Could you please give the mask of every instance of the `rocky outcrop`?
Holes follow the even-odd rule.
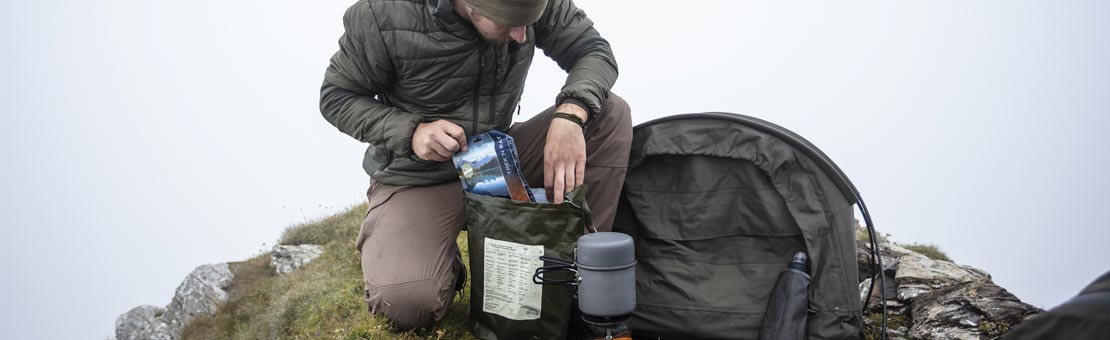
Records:
[[[941,339],[994,338],[1003,334],[1010,326],[1021,322],[1028,316],[1041,310],[1021,302],[1017,297],[986,279],[978,279],[973,281],[961,283],[932,291],[916,297],[911,314],[914,324],[910,331],[911,338],[930,339]]]
[[[173,299],[165,308],[151,305],[138,306],[119,316],[116,321],[116,339],[121,340],[139,339],[170,340],[179,339],[181,333],[187,324],[199,316],[214,315],[221,304],[228,299],[225,289],[232,283],[233,275],[227,263],[200,265],[186,277],[176,290]],[[286,274],[304,266],[323,253],[325,247],[318,245],[298,245],[294,246],[278,245],[271,250],[270,266],[279,274]]]
[[[168,306],[164,308],[147,305],[136,307],[117,318],[116,325],[116,340],[139,339],[152,339],[167,340],[178,339],[185,326],[196,317],[203,315],[213,315],[221,303],[227,300],[227,293],[223,290],[231,283],[233,276],[227,263],[200,265],[184,279],[176,290],[173,298]]]
[[[165,308],[149,305],[143,305],[134,308],[118,317],[115,324],[116,330],[115,338],[120,340],[131,339],[168,340],[172,339],[165,323],[161,320],[161,316],[164,315]]]
[[[886,244],[885,246],[897,255],[895,262],[895,274],[894,279],[897,285],[897,299],[904,301],[911,301],[914,297],[927,292],[954,284],[979,280],[989,280],[991,276],[984,271],[968,266],[962,266],[948,261],[934,260],[896,245]]]
[[[878,289],[880,285],[876,282],[875,287],[876,291],[865,308],[865,327],[868,338],[879,339],[882,303],[886,305],[888,313],[887,339],[996,339],[1007,331],[1012,326],[1043,310],[1022,302],[1015,296],[992,282],[989,274],[982,270],[948,261],[936,260],[894,244],[880,242],[883,272],[886,276],[886,300],[882,301]],[[870,251],[865,242],[857,243],[857,257],[862,276],[870,276]],[[865,278],[860,285],[861,299],[866,300],[871,284],[870,278]]]
[[[325,247],[318,245],[277,245],[272,249],[271,254],[270,266],[275,269],[277,274],[286,274],[307,264],[323,253]]]

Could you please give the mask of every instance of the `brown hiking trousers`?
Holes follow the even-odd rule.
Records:
[[[454,251],[455,241],[464,224],[462,186],[457,180],[430,186],[393,186],[372,181],[367,192],[369,208],[355,244],[360,253],[365,283],[365,299],[370,313],[387,317],[402,329],[426,327],[443,317],[454,293],[453,286],[457,273]],[[620,191],[626,174],[632,135],[630,108],[622,98],[611,93],[603,106],[603,111],[590,121],[585,134],[587,157],[584,182],[590,187],[586,197],[592,211],[594,224],[599,231],[611,230]],[[552,107],[525,122],[514,124],[508,132],[515,140],[525,178],[533,187],[543,187],[543,151],[549,123],[556,108]]]

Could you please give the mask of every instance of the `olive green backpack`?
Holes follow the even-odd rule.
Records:
[[[560,204],[547,204],[515,201],[505,198],[465,193],[465,216],[468,229],[471,274],[470,325],[474,334],[481,339],[535,339],[544,340],[565,339],[572,314],[573,287],[566,285],[539,285],[531,280],[537,267],[554,264],[538,260],[540,255],[564,259],[572,259],[576,240],[592,222],[590,211],[585,199],[586,187],[583,186],[567,194],[567,200]],[[571,280],[571,272],[562,271],[546,274],[544,279],[559,280]]]

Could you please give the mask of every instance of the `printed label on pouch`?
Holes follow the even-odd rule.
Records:
[[[531,280],[536,268],[543,266],[543,262],[538,258],[544,254],[543,246],[535,246],[484,238],[484,279],[482,311],[499,315],[512,320],[531,320],[540,319],[542,295],[542,285],[536,284]]]

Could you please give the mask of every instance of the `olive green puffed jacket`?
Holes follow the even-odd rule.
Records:
[[[451,162],[428,162],[415,156],[411,146],[414,130],[419,123],[445,119],[463,127],[468,136],[494,129],[506,130],[518,106],[531,60],[537,46],[569,74],[554,103],[572,102],[587,107],[592,114],[598,113],[617,77],[617,66],[609,44],[593,27],[592,21],[569,0],[549,0],[541,19],[527,27],[527,40],[523,45],[512,42],[499,46],[487,43],[470,23],[456,13],[450,0],[360,0],[348,9],[343,18],[345,33],[339,38],[339,49],[331,58],[321,90],[320,107],[322,115],[339,130],[369,145],[362,165],[375,181],[395,185],[429,185],[457,179]]]

